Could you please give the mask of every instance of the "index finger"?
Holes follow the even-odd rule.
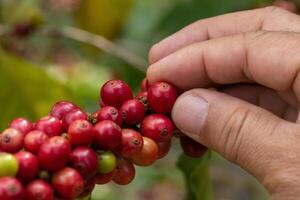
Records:
[[[215,38],[248,32],[263,30],[272,31],[285,31],[300,32],[300,17],[297,15],[280,8],[271,6],[269,7],[251,10],[232,13],[219,16],[197,21],[165,39],[152,47],[149,54],[149,62],[152,64],[172,53],[190,44]]]

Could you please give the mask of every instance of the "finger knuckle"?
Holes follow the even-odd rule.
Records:
[[[223,145],[224,149],[225,157],[227,157],[230,161],[235,162],[239,159],[238,157],[240,148],[243,142],[243,139],[245,134],[245,130],[249,130],[248,129],[250,125],[250,117],[252,112],[249,108],[241,107],[236,108],[230,115],[229,113],[228,119],[224,124],[224,125],[221,130],[221,135],[223,139]]]

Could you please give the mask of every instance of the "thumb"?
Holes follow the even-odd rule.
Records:
[[[294,156],[296,151],[300,150],[295,141],[299,141],[299,129],[298,125],[287,122],[277,117],[271,113],[261,108],[231,96],[218,92],[205,89],[195,89],[184,93],[177,99],[172,112],[172,118],[179,129],[193,139],[214,150],[229,160],[237,164],[255,176],[268,188],[268,184],[272,183],[276,177],[274,175],[283,163],[290,163],[291,158],[288,155]],[[268,180],[269,175],[272,180]],[[272,185],[269,189],[272,190]]]

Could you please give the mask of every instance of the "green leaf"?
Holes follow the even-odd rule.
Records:
[[[46,115],[54,102],[60,99],[70,99],[71,96],[69,91],[66,87],[48,76],[43,69],[13,56],[7,54],[2,50],[0,48],[0,113],[1,111],[0,120],[0,130],[6,127],[8,122],[14,118],[19,117],[26,117],[32,120],[36,120],[43,115]]]
[[[212,195],[210,178],[208,172],[209,162],[210,156],[210,152],[208,152],[207,154],[200,159],[191,158],[185,155],[181,155],[177,163],[177,165],[179,168],[183,173],[186,180],[186,185],[187,191],[186,200],[211,200],[213,199]]]

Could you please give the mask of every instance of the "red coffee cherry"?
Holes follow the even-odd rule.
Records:
[[[157,160],[158,159],[160,159],[164,157],[169,153],[171,146],[171,140],[167,141],[157,142],[158,150]]]
[[[90,177],[94,176],[97,172],[98,168],[98,158],[96,153],[91,148],[82,146],[74,149],[70,155],[70,165],[75,169],[84,177]]]
[[[23,200],[24,194],[24,189],[22,185],[19,181],[18,179],[11,177],[3,177],[1,178],[0,179],[0,199],[3,200]]]
[[[111,150],[118,146],[121,142],[122,136],[121,129],[117,124],[112,121],[108,120],[104,120],[96,124],[94,128],[95,130],[95,142],[99,148],[103,149],[104,150]]]
[[[133,156],[141,151],[143,147],[143,139],[142,135],[138,132],[132,129],[123,129],[122,132],[122,138],[121,143],[115,150],[117,153],[125,157],[129,157]]]
[[[123,159],[119,161],[113,181],[118,184],[121,185],[126,185],[130,183],[134,179],[135,175],[135,168],[132,162],[128,160]]]
[[[45,133],[50,137],[61,135],[63,130],[62,129],[62,123],[58,118],[50,116],[45,116],[36,122],[36,130],[39,130]]]
[[[164,82],[157,82],[149,87],[148,92],[148,102],[152,110],[157,113],[166,114],[170,113],[176,100],[178,96],[177,92],[175,88],[175,87],[168,83]]]
[[[72,122],[73,122],[80,119],[83,120],[88,120],[88,117],[86,113],[79,109],[75,109],[66,114],[62,121],[63,127],[65,131],[67,131]]]
[[[105,120],[110,120],[114,122],[120,126],[122,125],[122,117],[118,110],[114,107],[110,106],[106,106],[102,108],[98,111],[96,118],[98,123],[99,122]]]
[[[130,88],[124,81],[118,80],[110,80],[103,85],[101,89],[100,94],[102,101],[106,106],[112,106],[118,109],[119,109],[124,102],[128,100],[133,98],[132,92]]]
[[[114,177],[116,173],[116,169],[111,172],[106,174],[98,174],[96,177],[96,184],[97,184],[101,185],[106,184],[113,180]]]
[[[86,198],[86,196],[91,194],[96,184],[95,179],[93,176],[92,178],[86,179],[84,179],[84,183],[83,192],[78,196],[84,198],[85,196]]]
[[[9,129],[5,129],[0,136],[0,146],[1,150],[5,152],[14,153],[22,149],[23,148],[23,144],[24,134],[19,131],[19,130],[12,128],[7,128]]]
[[[143,103],[136,99],[132,99],[125,102],[124,103],[121,107],[120,110],[120,114],[121,112],[123,120],[126,124],[130,125],[134,125],[139,123],[143,120],[145,113],[145,108]]]
[[[9,127],[10,128],[14,128],[18,130],[24,134],[24,135],[28,133],[28,132],[33,130],[34,126],[33,128],[33,123],[28,120],[24,118],[18,118],[14,119],[14,120],[10,122]]]
[[[17,178],[23,182],[28,182],[34,179],[38,175],[39,171],[39,162],[37,157],[31,153],[29,152],[21,151],[17,153],[16,152],[15,157],[19,164],[19,169],[17,174]]]
[[[25,193],[25,200],[54,200],[54,193],[53,189],[50,184],[42,180],[38,179],[33,181],[27,185]]]
[[[159,114],[151,114],[144,118],[144,119],[141,124],[141,130],[143,135],[152,139],[157,142],[162,141],[169,141],[173,135],[174,127],[172,121],[167,117],[163,115]]]
[[[156,143],[151,139],[146,137],[143,137],[143,147],[141,151],[136,154],[132,157],[132,161],[137,165],[142,166],[149,166],[153,164],[157,159],[158,155],[158,147]]]
[[[44,132],[37,130],[33,130],[35,131],[31,131],[25,135],[24,142],[24,146],[26,150],[31,152],[35,154],[37,154],[41,145],[48,139],[48,137]]]
[[[69,159],[69,156],[71,152],[71,146],[70,142],[66,139],[60,136],[56,136],[51,138],[41,145],[40,149],[39,150],[38,156],[41,166],[45,169],[52,172],[55,171],[62,169],[65,166]]]
[[[72,122],[69,127],[68,130],[68,136],[69,140],[72,145],[87,145],[91,144],[94,138],[95,134],[95,130],[92,124],[86,120],[77,120],[73,122]]]
[[[51,109],[50,114],[52,116],[57,118],[61,120],[65,117],[66,114],[75,109],[79,109],[77,108],[79,107],[74,104],[68,101],[59,101],[55,103]]]
[[[84,182],[83,178],[82,177],[78,171],[72,168],[68,167],[66,167],[55,173],[52,178],[52,184],[55,190],[60,197],[64,199],[74,199],[78,197],[83,192]]]
[[[144,78],[142,82],[141,83],[141,91],[144,92],[148,90],[149,86],[149,84],[147,78]]]
[[[186,155],[191,157],[198,158],[202,157],[207,151],[207,147],[206,147],[192,139],[186,136],[180,138],[180,143],[183,150]]]

